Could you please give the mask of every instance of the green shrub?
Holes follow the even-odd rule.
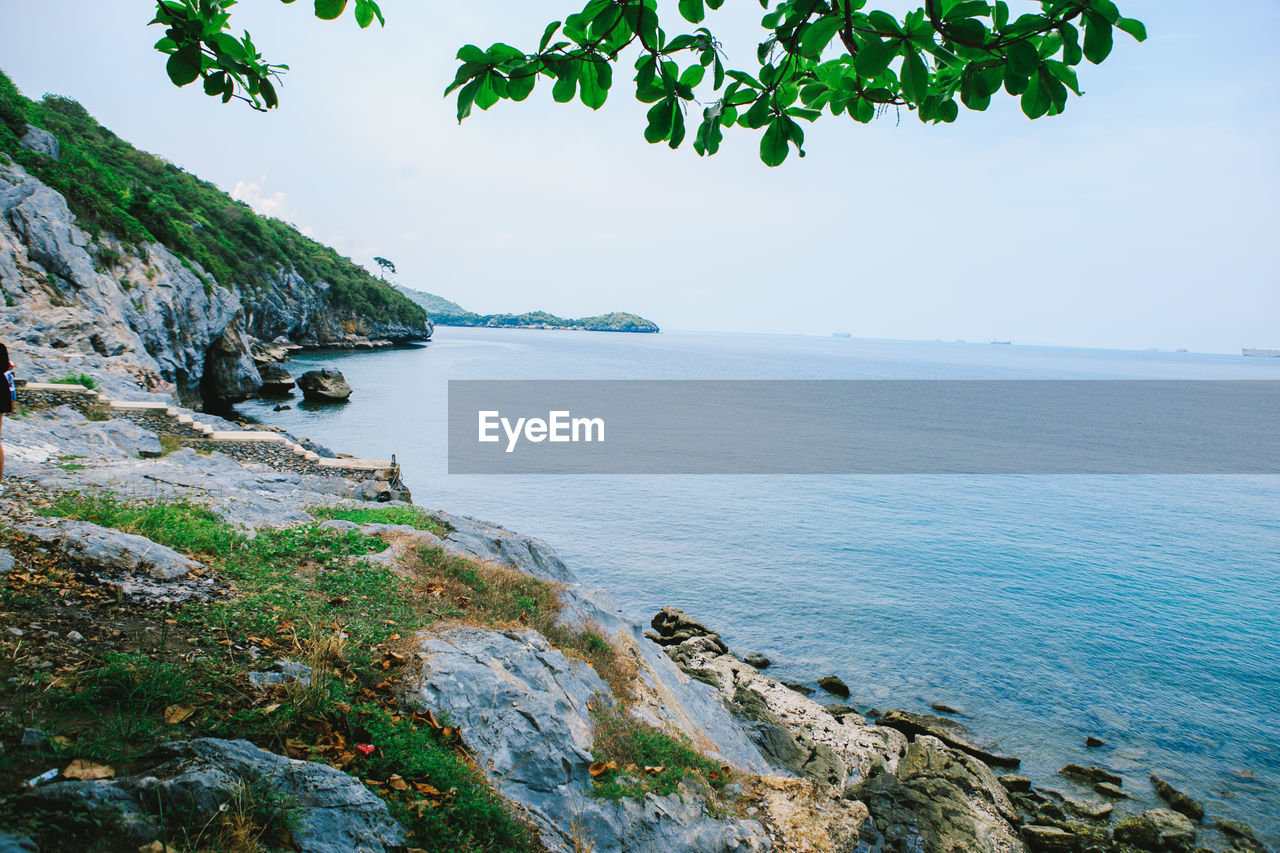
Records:
[[[56,379],[50,380],[52,384],[80,385],[90,390],[94,390],[97,386],[97,380],[87,374],[81,373],[79,374],[72,374]]]

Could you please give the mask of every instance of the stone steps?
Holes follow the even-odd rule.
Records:
[[[111,400],[83,386],[48,383],[28,383],[18,389],[18,401],[28,408],[44,408],[68,405],[87,415],[117,417],[131,420],[160,435],[176,437],[186,446],[223,452],[241,461],[261,462],[277,469],[324,476],[337,476],[363,480],[376,479],[394,483],[399,480],[399,466],[392,461],[350,458],[324,458],[279,433],[261,430],[220,430],[163,402]]]

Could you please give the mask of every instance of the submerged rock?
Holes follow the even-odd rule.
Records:
[[[1150,779],[1157,794],[1168,804],[1170,808],[1198,822],[1204,819],[1204,809],[1202,804],[1187,794],[1177,789],[1169,782],[1153,774]]]
[[[353,392],[340,371],[332,368],[308,371],[297,378],[296,383],[307,401],[324,403],[331,402],[346,402]]]
[[[1063,767],[1058,773],[1064,777],[1088,784],[1108,783],[1118,787],[1124,783],[1122,777],[1115,773],[1096,766],[1086,767],[1072,763]]]
[[[743,658],[743,662],[758,669],[764,669],[770,666],[772,662],[767,656],[759,653],[752,653],[747,655]]]

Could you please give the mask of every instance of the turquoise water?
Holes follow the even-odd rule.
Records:
[[[442,328],[427,348],[294,359],[293,375],[321,364],[339,366],[357,391],[346,407],[272,412],[270,404],[248,403],[241,410],[343,452],[383,458],[395,452],[418,503],[483,517],[548,540],[584,580],[610,589],[630,615],[645,621],[662,605],[676,605],[721,630],[734,649],[767,653],[778,677],[810,682],[828,672],[845,678],[859,707],[926,710],[932,700],[963,709],[972,728],[1024,759],[1023,772],[1048,785],[1070,787],[1055,771],[1069,761],[1104,764],[1126,775],[1126,786],[1146,797],[1150,772],[1165,776],[1204,801],[1210,814],[1248,821],[1275,844],[1280,834],[1280,478],[1235,476],[643,477],[472,477],[446,475],[446,380],[451,379],[1105,378],[1280,379],[1280,360],[1230,356],[750,335],[667,333],[656,335]],[[1087,751],[1085,735],[1101,737],[1109,747]]]

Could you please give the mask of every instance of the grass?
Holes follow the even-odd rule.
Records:
[[[376,523],[396,525],[405,525],[434,533],[443,536],[449,532],[446,526],[428,515],[421,509],[413,505],[382,507],[356,507],[335,505],[310,507],[308,511],[312,516],[320,520],[343,520],[359,524]]]
[[[596,763],[593,767],[602,771],[595,777],[594,795],[603,799],[642,798],[651,793],[661,796],[676,793],[682,783],[692,783],[710,793],[721,791],[732,778],[732,769],[719,765],[702,755],[685,740],[635,718],[622,709],[605,707],[604,703],[599,703],[592,709],[595,737],[592,753]]]
[[[88,657],[65,672],[24,674],[18,694],[0,699],[0,725],[12,732],[20,726],[37,726],[59,739],[20,757],[19,767],[0,764],[0,778],[14,781],[77,758],[108,764],[123,772],[141,768],[141,757],[158,743],[187,736],[246,738],[267,749],[299,758],[325,761],[357,776],[385,799],[393,814],[411,831],[409,846],[469,853],[516,853],[540,850],[535,835],[491,789],[459,749],[458,735],[431,716],[404,711],[397,703],[398,678],[414,631],[441,618],[426,579],[400,576],[387,567],[357,559],[386,548],[380,540],[353,532],[323,530],[316,524],[262,530],[251,538],[200,506],[183,502],[155,503],[70,493],[58,496],[43,514],[84,520],[143,535],[201,560],[234,589],[231,595],[171,612],[129,612],[128,619],[145,620],[111,642],[123,648],[101,653],[88,641]],[[277,830],[231,803],[222,820],[207,828],[171,823],[166,841],[185,850],[249,850],[248,841],[266,847]],[[26,605],[44,625],[65,603],[102,590],[78,590],[69,567],[50,565],[38,583],[24,583]],[[45,842],[92,850],[101,830],[85,815],[45,817],[19,823]],[[312,666],[311,687],[281,687],[268,694],[248,686],[245,673],[279,657],[297,660]],[[353,748],[357,742],[376,745],[368,757]],[[518,610],[504,608],[501,617],[518,615]]]
[[[51,384],[79,385],[89,390],[93,390],[97,388],[98,384],[95,378],[84,373],[78,374],[70,374],[64,377],[50,380]]]
[[[107,495],[67,493],[55,496],[42,514],[79,519],[141,535],[194,557],[229,588],[227,595],[167,612],[113,603],[105,589],[77,583],[72,566],[47,558],[15,534],[0,534],[14,552],[47,563],[25,581],[12,575],[0,583],[5,608],[17,608],[65,636],[61,613],[87,612],[92,619],[76,626],[87,640],[55,670],[19,671],[10,662],[19,656],[11,638],[0,637],[0,686],[12,672],[19,680],[0,696],[0,735],[28,726],[43,728],[52,738],[40,751],[0,750],[0,787],[77,758],[113,765],[122,773],[140,770],[145,752],[170,739],[203,736],[247,739],[274,752],[328,763],[358,777],[385,799],[394,816],[410,830],[409,847],[465,853],[517,853],[540,850],[535,833],[494,793],[463,751],[457,731],[434,716],[399,706],[399,680],[416,632],[430,625],[464,624],[537,630],[564,653],[590,663],[621,701],[636,675],[635,664],[592,625],[578,631],[561,624],[560,586],[515,571],[424,548],[398,568],[361,559],[387,547],[375,537],[320,528],[319,523],[260,530],[252,537],[193,503],[128,501]],[[593,795],[611,799],[677,792],[684,781],[715,796],[728,774],[679,737],[639,721],[621,708],[595,711],[595,759],[613,766],[596,777]],[[263,815],[241,817],[233,803],[228,820],[206,828],[171,823],[167,840],[185,850],[235,849],[246,839],[265,847],[276,831]],[[404,524],[444,534],[443,528],[413,507],[317,508],[316,517]],[[311,686],[291,685],[264,692],[249,686],[245,672],[282,657],[311,666]],[[92,815],[20,823],[39,837],[94,850]],[[355,744],[374,744],[373,753],[361,754]]]

